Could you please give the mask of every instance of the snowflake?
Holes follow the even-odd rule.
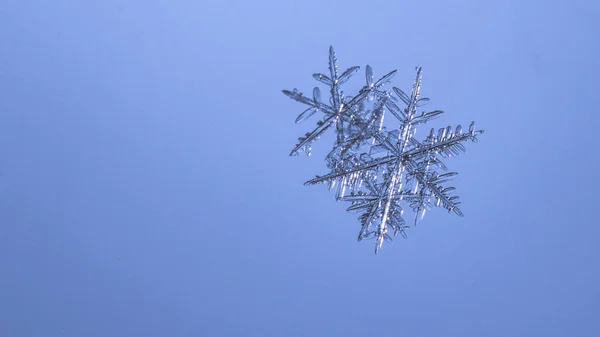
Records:
[[[326,131],[334,128],[337,136],[332,150],[325,158],[329,173],[307,181],[305,185],[327,183],[330,189],[336,188],[336,200],[350,202],[349,212],[358,212],[361,225],[358,240],[374,238],[376,242],[374,253],[378,253],[384,241],[391,241],[398,233],[406,238],[405,230],[409,228],[403,217],[404,211],[402,204],[407,204],[414,214],[415,226],[424,216],[426,211],[434,207],[441,207],[462,217],[457,196],[452,194],[454,187],[445,186],[457,173],[448,171],[441,159],[459,155],[465,151],[464,141],[477,141],[477,135],[482,134],[484,130],[476,130],[473,122],[465,132],[461,126],[440,128],[437,132],[432,128],[427,138],[421,142],[414,138],[416,127],[440,116],[444,111],[418,112],[419,108],[430,101],[420,95],[422,68],[416,68],[417,74],[410,95],[395,86],[390,92],[382,88],[397,74],[395,69],[374,82],[372,67],[366,66],[366,85],[354,96],[345,96],[341,88],[360,68],[354,65],[338,76],[337,61],[334,51],[330,46],[329,53],[329,76],[320,73],[312,75],[316,80],[329,87],[330,97],[327,104],[322,101],[319,87],[313,88],[313,98],[306,97],[296,89],[292,91],[282,90],[287,96],[309,106],[296,118],[296,123],[302,122],[317,113],[322,113],[322,117],[312,131],[299,138],[290,155],[296,155],[303,152],[310,156],[311,145]],[[399,127],[389,131],[383,124],[386,112],[398,119]]]

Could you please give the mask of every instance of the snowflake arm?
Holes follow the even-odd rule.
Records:
[[[337,66],[337,60],[334,50],[330,46],[329,55],[329,68],[331,77],[318,73],[313,74],[313,78],[322,83],[330,86],[330,99],[331,105],[324,104],[320,100],[320,90],[318,87],[313,90],[313,98],[312,100],[296,90],[291,91],[287,90],[283,90],[284,94],[293,99],[309,106],[309,108],[300,114],[296,120],[297,123],[305,120],[322,109],[326,116],[324,120],[317,122],[317,127],[298,139],[298,143],[292,150],[290,154],[292,156],[297,154],[301,149],[308,149],[307,154],[310,150],[310,144],[313,142],[329,128],[335,124],[339,135],[343,135],[344,124],[348,123],[352,124],[354,115],[361,102],[368,98],[384,96],[388,94],[380,89],[392,79],[396,72],[396,70],[390,72],[374,82],[372,70],[368,64],[366,68],[367,83],[359,92],[355,97],[345,97],[339,86],[344,83],[360,69],[357,65],[349,68],[338,77]],[[343,137],[337,139],[341,142]]]

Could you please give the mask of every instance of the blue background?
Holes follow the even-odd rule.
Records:
[[[217,336],[600,336],[600,283],[598,203],[598,135],[600,90],[600,5],[594,1],[295,1],[47,1],[9,0],[0,4],[0,337]],[[310,94],[313,72],[326,72],[328,45],[334,45],[342,69],[359,64],[362,70],[350,83],[363,85],[365,64],[371,64],[377,76],[398,68],[394,85],[410,91],[415,66],[424,66],[422,95],[433,98],[428,107],[447,111],[433,126],[467,125],[473,120],[486,131],[478,144],[468,144],[468,153],[445,163],[460,174],[455,184],[463,200],[464,219],[436,209],[422,224],[374,256],[373,241],[357,243],[358,220],[322,186],[305,187],[302,182],[326,170],[322,158],[332,143],[324,140],[315,145],[314,157],[287,157],[297,139],[315,124],[293,124],[303,107],[284,96],[280,90],[296,88]]]

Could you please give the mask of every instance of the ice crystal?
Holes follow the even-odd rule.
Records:
[[[471,141],[476,142],[483,130],[476,130],[473,122],[465,132],[461,126],[432,129],[426,139],[419,141],[413,137],[418,125],[425,124],[441,115],[444,111],[436,110],[426,112],[419,109],[430,100],[420,96],[422,71],[420,67],[416,68],[416,77],[410,95],[395,86],[390,90],[383,90],[396,73],[396,69],[375,81],[371,66],[366,66],[366,84],[353,96],[345,95],[341,88],[359,69],[356,65],[339,74],[334,49],[329,47],[329,76],[318,73],[312,75],[316,80],[329,88],[329,100],[322,101],[320,88],[315,86],[311,99],[295,89],[291,91],[283,90],[285,95],[308,106],[296,119],[297,124],[318,113],[323,115],[312,131],[299,138],[290,155],[296,155],[302,152],[310,155],[312,143],[329,129],[334,129],[336,136],[334,146],[325,159],[329,173],[307,181],[305,185],[325,183],[331,189],[336,188],[336,200],[350,202],[349,211],[358,213],[361,226],[357,240],[375,238],[375,253],[379,252],[384,241],[390,241],[398,234],[406,237],[405,231],[409,226],[403,217],[405,204],[414,214],[414,225],[422,219],[426,211],[434,207],[441,207],[462,217],[457,196],[451,193],[456,189],[445,184],[458,173],[448,171],[441,159],[459,155],[465,151],[464,142]],[[388,130],[382,123],[387,112],[395,117],[398,127]]]

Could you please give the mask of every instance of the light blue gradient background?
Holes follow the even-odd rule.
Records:
[[[0,337],[307,336],[428,336],[463,337],[600,336],[600,247],[598,137],[600,106],[600,5],[595,1],[365,1],[361,2],[281,1],[42,1],[12,0],[0,2]],[[463,202],[464,219],[436,210],[423,223],[374,256],[372,242],[356,242],[359,223],[323,186],[305,187],[301,183],[325,170],[322,156],[332,144],[318,141],[314,157],[288,158],[297,137],[310,130],[315,121],[295,126],[294,119],[304,107],[282,95],[281,90],[297,88],[309,94],[315,83],[310,74],[327,71],[327,49],[334,45],[342,68],[360,64],[362,70],[351,83],[362,85],[365,64],[371,64],[377,76],[398,68],[394,85],[410,90],[416,65],[424,66],[423,95],[433,98],[429,107],[447,111],[433,126],[467,125],[473,120],[486,131],[478,144],[468,144],[468,154],[445,162],[460,174],[455,184]]]

